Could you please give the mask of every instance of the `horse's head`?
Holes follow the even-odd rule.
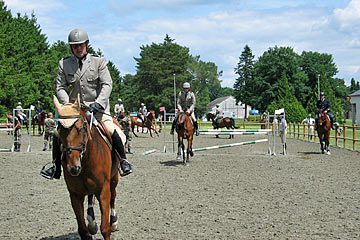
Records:
[[[66,155],[66,159],[67,169],[69,173],[73,176],[78,176],[81,171],[81,165],[84,154],[86,150],[86,144],[88,140],[89,132],[88,125],[85,116],[84,112],[80,109],[80,98],[77,99],[74,104],[70,103],[60,105],[58,100],[54,95],[54,104],[59,116],[59,123],[58,131],[60,140],[63,146],[63,151]]]
[[[324,128],[326,127],[329,131],[331,127],[331,122],[329,116],[323,111],[322,110],[319,114],[318,121],[319,126]]]
[[[150,121],[151,119],[151,121],[155,119],[155,111],[154,110],[150,110],[148,116],[147,116]]]
[[[207,116],[207,121],[213,120],[214,118],[213,114],[210,112],[208,114],[207,112],[206,118]]]

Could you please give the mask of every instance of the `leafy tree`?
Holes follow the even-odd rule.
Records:
[[[244,49],[239,58],[239,61],[235,69],[235,73],[239,75],[234,84],[234,96],[237,103],[241,102],[245,104],[245,119],[247,119],[247,107],[249,103],[250,105],[254,96],[253,94],[255,91],[253,83],[254,56],[250,48],[247,44]]]
[[[303,82],[306,82],[307,76],[303,73],[301,71],[299,63],[301,57],[296,53],[295,53],[291,47],[278,47],[276,46],[263,53],[263,54],[254,65],[254,84],[253,91],[250,93],[253,95],[251,103],[253,108],[259,109],[262,113],[272,101],[277,98],[278,92],[282,86],[280,80],[283,72],[285,72],[291,91],[295,93],[296,98],[302,98],[305,90]]]
[[[285,71],[284,71],[280,80],[282,87],[283,88],[279,89],[279,94],[277,99],[278,100],[273,102],[268,106],[267,111],[273,114],[276,109],[284,108],[285,110],[286,118],[288,122],[299,122],[306,117],[306,112],[302,105],[301,104],[296,98],[292,92],[289,85],[286,75]]]

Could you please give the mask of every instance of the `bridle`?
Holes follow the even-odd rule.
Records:
[[[82,119],[83,121],[82,127],[77,131],[79,132],[83,132],[82,145],[80,146],[64,146],[62,152],[66,153],[67,152],[71,153],[73,150],[78,151],[80,151],[80,162],[82,161],[84,153],[85,153],[86,149],[87,141],[88,139],[86,138],[87,128],[87,123],[86,119]],[[76,119],[76,120],[71,126],[66,129],[68,129],[70,130],[80,118],[82,118],[80,114],[79,115],[63,116],[59,116],[59,119]]]

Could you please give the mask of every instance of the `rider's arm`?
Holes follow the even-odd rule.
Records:
[[[178,96],[177,103],[177,107],[180,112],[182,110],[181,103],[181,95],[182,97],[181,91]]]
[[[97,97],[95,102],[99,103],[103,108],[104,109],[106,109],[112,89],[112,79],[106,64],[106,60],[102,57],[93,57],[98,61],[99,61],[98,69],[98,73],[100,88],[100,92]]]
[[[56,92],[60,102],[64,104],[69,102],[69,97],[67,91],[68,87],[68,83],[67,83],[65,74],[64,69],[64,63],[62,58],[59,62],[57,75],[56,86]]]
[[[195,95],[196,94],[192,93],[192,103],[190,107],[190,111],[193,112],[195,107],[196,101]]]

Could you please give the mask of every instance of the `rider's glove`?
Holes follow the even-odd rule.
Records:
[[[91,112],[95,114],[102,109],[101,105],[99,103],[95,102],[93,104],[92,102],[89,106],[89,112]]]

